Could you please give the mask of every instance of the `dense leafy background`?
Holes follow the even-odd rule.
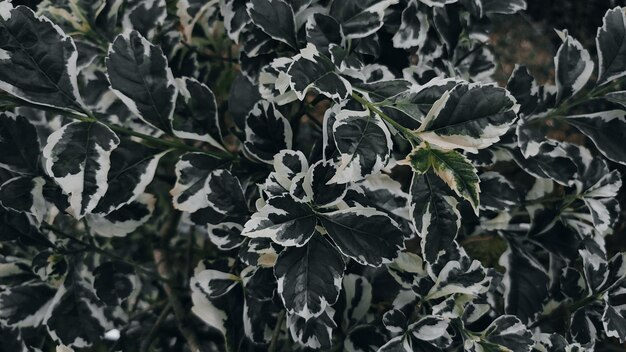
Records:
[[[626,339],[626,304],[622,170],[626,162],[623,141],[626,136],[626,93],[620,91],[626,66],[626,16],[620,2],[528,2],[517,0],[255,1],[47,1],[13,9],[6,1],[0,2],[0,82],[3,111],[0,115],[0,350],[175,351],[269,350],[428,351],[564,351],[621,350]]]

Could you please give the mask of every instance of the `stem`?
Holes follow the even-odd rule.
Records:
[[[271,341],[268,348],[268,352],[276,352],[278,338],[285,316],[285,312],[284,310],[279,313],[275,327],[273,331]]]
[[[556,118],[564,115],[568,113],[570,109],[574,108],[587,102],[588,101],[601,96],[612,91],[617,88],[621,80],[618,80],[604,86],[597,86],[592,89],[587,93],[575,99],[574,100],[575,96],[567,100],[556,109],[551,112],[544,117],[537,120],[542,121],[551,118]]]
[[[565,312],[570,313],[574,312],[580,308],[599,299],[600,294],[596,294],[582,299],[576,302],[563,306]],[[556,308],[550,313],[546,315],[541,316],[530,325],[528,327],[530,330],[539,326],[543,323],[549,320],[555,316],[555,313],[563,314],[563,309]]]
[[[167,296],[174,313],[178,329],[187,342],[192,352],[199,352],[203,351],[195,332],[184,324],[186,312],[176,292],[168,282],[164,282],[163,288]],[[167,245],[168,240],[175,235],[181,215],[180,211],[173,211],[169,218],[160,231],[160,235],[163,246]],[[155,248],[153,251],[153,257],[158,271],[160,275],[169,280],[173,276],[169,266],[165,252],[162,248]]]
[[[413,135],[409,129],[403,126],[384,113],[377,107],[372,103],[361,96],[353,92],[351,97],[354,99],[365,107],[379,116],[385,121],[391,125],[401,133],[407,141],[411,142],[415,142],[419,143],[420,141],[417,137]]]
[[[116,133],[139,138],[163,149],[172,149],[189,152],[196,152],[205,154],[220,159],[235,159],[237,155],[227,152],[217,152],[207,151],[203,149],[194,147],[177,140],[167,140],[158,138],[129,129],[115,124],[109,123],[97,118],[93,113],[82,108],[82,112],[73,111],[47,106],[42,106],[23,101],[20,99],[8,96],[3,96],[1,100],[10,102],[14,107],[19,106],[24,106],[49,112],[62,115],[75,120],[83,122],[98,122],[108,127]]]
[[[169,302],[164,308],[158,317],[155,323],[152,327],[145,339],[142,342],[140,346],[140,352],[147,352],[151,346],[160,325],[164,322],[170,311],[172,307]]]

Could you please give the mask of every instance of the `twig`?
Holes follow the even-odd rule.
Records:
[[[268,352],[275,352],[276,350],[278,338],[285,316],[285,312],[284,310],[279,313],[279,314],[272,336],[270,344],[268,347]]]
[[[151,345],[160,326],[165,320],[169,312],[172,307],[169,302],[163,309],[159,316],[146,337],[142,342],[140,346],[140,352],[147,352]]]
[[[183,306],[178,296],[169,283],[165,282],[163,287],[174,313],[178,329],[187,342],[192,352],[199,352],[203,351],[196,335],[193,330],[185,326],[184,322],[186,314]],[[181,215],[180,211],[174,211],[168,220],[161,229],[160,236],[163,244],[166,244],[169,240],[176,232]],[[165,252],[160,248],[153,249],[153,257],[156,264],[158,273],[163,277],[169,280],[173,276],[169,267]]]

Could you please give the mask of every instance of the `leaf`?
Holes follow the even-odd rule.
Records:
[[[230,215],[243,214],[247,215],[247,204],[243,189],[238,179],[226,170],[220,169],[210,174],[207,180],[207,186],[209,191],[207,197],[210,206],[216,211],[221,213]]]
[[[176,80],[179,95],[176,104],[175,113],[172,118],[172,128],[174,135],[180,138],[197,140],[209,143],[210,145],[219,149],[224,150],[218,117],[217,104],[213,92],[204,84],[193,78],[186,77],[177,79]]]
[[[370,308],[372,301],[372,285],[365,277],[354,274],[346,274],[343,278],[342,287],[339,304],[343,304],[344,307],[342,317],[342,327],[346,329],[351,326],[354,326],[365,317]]]
[[[159,46],[153,45],[136,31],[131,31],[117,36],[111,45],[106,59],[107,75],[113,91],[136,116],[151,126],[167,133],[172,132],[172,121],[175,104],[178,92],[178,88],[174,79],[166,58]]]
[[[619,288],[615,291],[604,295],[605,306],[602,318],[603,326],[607,336],[619,339],[620,343],[624,343],[626,340],[626,308],[623,303],[626,296],[626,288]]]
[[[73,40],[47,18],[42,16],[37,16],[32,10],[25,6],[14,7],[8,2],[3,4],[0,14],[0,58],[0,89],[14,96],[32,103],[58,108],[82,111],[83,104],[78,90],[77,77],[77,62],[78,54]]]
[[[448,347],[452,342],[452,337],[447,332],[448,327],[450,326],[450,322],[447,318],[431,315],[422,318],[418,321],[410,325],[409,328],[411,335],[419,341],[425,341],[436,345],[443,344],[443,346],[437,346],[440,347]]]
[[[17,241],[22,246],[47,247],[55,247],[33,224],[31,219],[26,214],[4,209],[5,208],[0,207],[0,242]]]
[[[241,282],[241,279],[235,275],[215,270],[209,270],[211,269],[198,272],[194,275],[194,283],[191,285],[201,289],[203,293],[207,298],[212,299],[217,298],[229,293],[235,286]]]
[[[506,314],[511,314],[517,316],[522,322],[527,323],[534,320],[536,314],[540,312],[543,307],[544,300],[548,297],[548,284],[550,277],[546,271],[538,261],[530,254],[525,252],[523,248],[512,239],[508,239],[508,248],[501,256],[498,264],[506,269],[503,281],[504,285],[504,306]]]
[[[107,330],[111,327],[111,323],[105,316],[104,311],[105,307],[92,290],[89,284],[78,277],[78,273],[70,272],[54,297],[51,306],[46,315],[44,322],[47,326],[48,332],[54,340],[67,346],[81,348],[88,347],[101,340]]]
[[[120,141],[116,134],[106,126],[98,122],[73,122],[64,126],[59,130],[51,134],[48,138],[47,144],[43,150],[43,155],[46,160],[45,166],[47,172],[69,196],[70,207],[69,212],[78,219],[91,212],[106,193],[108,186],[107,180],[110,167],[110,154],[119,145]]]
[[[94,280],[94,287],[96,294],[100,300],[111,306],[118,306],[130,296],[138,287],[139,283],[139,279],[135,273],[134,268],[129,264],[119,261],[110,261],[102,264],[93,270]]]
[[[584,115],[567,116],[565,120],[567,122],[591,139],[591,140],[601,153],[611,160],[621,164],[626,165],[626,152],[623,147],[623,142],[626,137],[626,112],[622,110],[611,110],[602,112]]]
[[[148,221],[153,214],[157,200],[153,195],[145,193],[140,195],[133,201],[116,210],[105,215],[87,214],[87,220],[91,227],[93,232],[104,237],[122,237],[133,232]]]
[[[44,283],[27,283],[19,285],[15,285],[0,293],[0,321],[2,325],[14,328],[20,328],[37,327],[41,325],[52,302],[51,302],[56,292],[54,288]]]
[[[557,92],[557,103],[573,96],[581,90],[589,80],[594,68],[594,64],[588,51],[583,48],[579,41],[570,36],[566,30],[562,32],[557,32],[564,42],[559,49],[555,58],[555,65]]]
[[[508,210],[519,205],[520,203],[520,198],[518,192],[511,183],[502,175],[494,171],[483,172],[480,176],[481,194],[481,201],[480,205],[481,209],[486,209],[494,211],[501,211]]]
[[[514,97],[505,89],[487,85],[462,83],[444,94],[439,100],[434,103],[427,116],[423,119],[422,124],[414,133],[422,140],[445,149],[461,149],[475,154],[480,149],[486,148],[499,141],[501,136],[507,132],[515,120],[519,107]]]
[[[307,42],[313,44],[318,48],[325,50],[332,44],[342,45],[345,40],[340,24],[333,17],[320,13],[316,13],[308,19],[306,26],[306,32]]]
[[[0,186],[0,205],[7,209],[29,214],[34,216],[37,221],[41,222],[47,210],[47,206],[43,194],[43,188],[46,181],[41,177],[37,177],[33,178],[25,176],[21,176],[8,180]]]
[[[408,161],[415,172],[420,173],[425,173],[431,166],[435,174],[439,177],[459,196],[464,198],[469,201],[476,213],[478,213],[480,188],[479,184],[480,180],[474,167],[465,156],[455,151],[449,151],[426,147],[422,144],[414,149],[408,157]]]
[[[342,253],[358,262],[359,264],[377,267],[385,263],[389,263],[397,257],[399,251],[404,248],[404,235],[395,222],[384,213],[370,208],[350,208],[320,215],[320,221],[330,237]]]
[[[414,174],[410,192],[412,197],[411,204],[411,212],[415,228],[421,237],[421,245],[423,258],[428,262],[432,263],[436,261],[440,255],[450,248],[456,237],[460,228],[461,217],[457,209],[458,202],[452,197],[448,196],[433,184],[433,180],[426,175],[422,176]]]
[[[343,1],[335,1],[331,4],[329,14],[339,22],[347,39],[353,39],[364,38],[374,33],[382,27],[385,10],[390,6],[398,3],[398,0],[385,0],[381,1],[375,0],[365,0],[361,1],[353,0],[347,0]]]
[[[626,15],[623,8],[616,7],[607,11],[603,20],[603,26],[597,29],[596,44],[598,51],[599,68],[598,81],[599,85],[605,84],[626,75]]]
[[[516,65],[507,83],[506,89],[512,94],[520,105],[520,114],[528,115],[535,111],[535,110],[539,104],[539,88],[536,81],[525,66]]]
[[[297,315],[287,314],[287,325],[291,334],[292,339],[300,344],[300,345],[314,349],[327,349],[331,347],[332,343],[332,333],[334,328],[336,328],[336,324],[333,319],[334,313],[334,309],[329,306],[323,314],[316,318],[307,320]]]
[[[218,159],[203,153],[187,153],[182,155],[176,165],[175,171],[177,179],[175,186],[170,192],[173,198],[173,204],[175,208],[182,211],[193,212],[210,205],[208,194],[210,190],[208,183],[210,176],[224,163]]]
[[[459,260],[455,260],[447,261],[437,276],[435,283],[426,296],[430,299],[435,299],[448,296],[459,293],[474,296],[486,292],[489,287],[491,280],[486,271],[479,261],[464,257]]]
[[[303,247],[289,247],[283,250],[276,260],[274,271],[278,284],[278,291],[289,314],[295,314],[307,320],[318,317],[323,314],[326,308],[336,302],[339,296],[345,265],[342,257],[332,245],[319,234],[315,234]]]
[[[293,142],[293,133],[289,122],[275,106],[265,101],[260,101],[254,107],[247,116],[245,122],[245,136],[244,147],[245,151],[257,159],[268,164],[272,163],[275,154],[284,149],[291,149]]]
[[[207,231],[210,241],[221,250],[230,250],[239,247],[244,241],[246,239],[242,236],[243,226],[238,223],[230,222],[225,222],[215,225],[207,223]]]
[[[320,160],[309,168],[308,172],[304,175],[302,187],[307,199],[317,206],[328,207],[335,205],[343,199],[348,189],[348,184],[338,184],[332,182],[333,178],[337,176],[338,170],[334,163],[327,161]]]
[[[289,194],[268,199],[266,205],[258,212],[252,215],[251,219],[245,224],[242,234],[244,236],[254,238],[269,238],[273,241],[283,246],[296,246],[300,247],[306,244],[314,234],[317,222],[315,214],[309,205],[295,201]]]
[[[418,0],[410,0],[406,8],[402,11],[400,27],[392,39],[394,47],[399,48],[408,49],[414,47],[421,47],[426,42],[429,25],[428,18],[424,12],[418,11]]]
[[[176,7],[177,9],[176,13],[180,19],[183,30],[185,41],[190,42],[192,41],[193,33],[194,29],[198,24],[202,25],[204,19],[214,14],[215,11],[218,11],[219,1],[217,0],[206,1],[200,0],[183,0],[177,2]]]
[[[533,335],[519,319],[513,316],[502,315],[497,318],[484,330],[483,334],[488,342],[501,346],[511,351],[520,352],[529,350],[534,344]]]
[[[241,286],[237,285],[239,278],[231,274],[220,272],[216,270],[206,269],[201,270],[200,265],[196,270],[196,274],[191,278],[190,282],[192,305],[191,311],[200,319],[205,323],[219,331],[221,335],[225,337],[226,351],[236,350],[241,342],[243,321],[243,305],[241,302],[243,298],[243,294]]]
[[[343,183],[358,181],[380,172],[388,163],[393,145],[389,131],[381,119],[371,115],[369,111],[342,110],[335,116],[336,120],[333,125],[333,136],[339,155],[339,163],[337,174],[330,182]]]
[[[292,62],[287,71],[290,87],[295,93],[299,100],[304,100],[307,93],[311,88],[315,88],[319,93],[337,101],[346,100],[352,92],[352,87],[350,83],[336,72],[337,68],[333,62],[327,57],[319,52],[315,46],[309,43],[306,48],[301,49],[300,53],[292,58]]]
[[[154,38],[158,28],[163,26],[167,15],[166,2],[165,0],[153,0],[151,1],[139,2],[124,11],[124,15],[122,21],[123,28],[136,30],[143,36],[149,38]]]
[[[93,211],[94,214],[105,215],[122,207],[132,202],[145,192],[146,188],[153,180],[158,164],[167,151],[159,153],[151,148],[128,139],[121,139],[120,145],[111,152],[111,166],[109,170],[107,179],[108,183],[107,191]]]
[[[248,14],[253,23],[274,39],[286,43],[294,49],[298,48],[296,37],[296,25],[293,8],[288,3],[282,0],[252,0],[246,4]]]
[[[0,167],[15,173],[26,174],[37,174],[39,169],[39,160],[40,148],[39,141],[35,127],[28,119],[22,116],[5,112],[0,114],[0,148],[3,152],[0,155]]]
[[[225,0],[220,2],[220,7],[221,13],[224,19],[224,26],[228,35],[235,43],[239,43],[240,34],[246,25],[251,22],[251,20],[247,12],[247,1],[237,0]]]
[[[278,256],[279,246],[267,238],[253,238],[243,244],[239,252],[239,256],[244,263],[252,266],[269,267],[273,267]]]

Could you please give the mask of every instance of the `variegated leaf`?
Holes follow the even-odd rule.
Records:
[[[283,250],[276,260],[274,271],[278,284],[278,291],[288,312],[299,316],[307,320],[318,317],[323,314],[326,308],[336,302],[339,296],[345,265],[342,257],[334,247],[320,234],[316,234],[302,247],[290,247]]]
[[[223,164],[220,160],[202,153],[189,153],[182,155],[176,166],[175,170],[177,178],[176,184],[170,192],[173,198],[173,203],[174,207],[182,211],[193,212],[210,205],[208,198],[208,194],[210,190],[208,184],[210,176]]]
[[[106,193],[99,202],[93,213],[100,215],[105,215],[122,207],[132,202],[145,192],[146,188],[153,180],[159,161],[168,152],[159,152],[142,144],[133,141],[129,139],[122,139],[120,144],[111,154],[111,166],[107,176],[108,186]]]
[[[160,47],[152,44],[136,31],[128,31],[118,36],[110,46],[106,60],[107,74],[112,90],[136,116],[151,126],[168,133],[172,131],[172,120],[178,89],[168,64],[167,60]]]
[[[550,278],[547,272],[541,264],[531,255],[525,252],[523,247],[512,239],[508,241],[509,245],[508,249],[503,253],[499,260],[499,264],[506,269],[503,281],[504,285],[504,298],[505,312],[516,316],[524,323],[534,320],[535,314],[539,313],[543,306],[544,301],[548,296],[548,285]]]
[[[572,125],[592,140],[600,152],[606,156],[610,160],[626,165],[626,152],[623,147],[624,139],[626,136],[626,112],[622,110],[612,110],[602,112],[584,115],[569,116],[564,120]]]
[[[245,135],[244,148],[246,152],[261,161],[270,164],[273,162],[274,155],[284,149],[291,149],[293,144],[293,133],[289,122],[274,105],[265,101],[258,102],[247,116],[245,122]]]
[[[247,24],[251,22],[251,20],[247,12],[247,6],[246,8],[247,1],[235,0],[222,0],[220,3],[220,10],[224,20],[224,26],[228,35],[235,43],[239,42],[241,32]]]
[[[122,20],[122,24],[125,29],[132,29],[138,31],[143,36],[151,39],[155,37],[156,32],[159,27],[163,26],[167,15],[166,0],[147,0],[138,2],[133,6],[125,10]]]
[[[568,34],[567,30],[561,32],[557,32],[563,41],[563,43],[559,49],[555,58],[556,83],[557,87],[557,103],[573,96],[581,90],[589,80],[594,68],[594,64],[588,51],[583,48],[581,43]]]
[[[43,188],[45,184],[45,180],[41,177],[32,178],[27,176],[22,176],[13,178],[0,185],[0,205],[7,209],[32,215],[40,223],[47,211],[47,205],[43,193]]]
[[[606,12],[603,21],[603,26],[598,29],[596,40],[596,44],[598,52],[599,67],[598,80],[598,84],[605,84],[626,75],[626,42],[623,37],[626,37],[626,14],[623,7],[616,7]]]
[[[22,174],[36,174],[39,169],[40,146],[35,126],[24,117],[19,115],[15,115],[8,112],[0,113],[0,148],[3,152],[0,155],[0,167],[9,171]]]
[[[321,222],[330,237],[342,253],[361,264],[377,267],[382,264],[392,262],[397,256],[399,251],[404,248],[404,236],[397,223],[384,213],[370,208],[349,208],[319,215]]]
[[[340,23],[347,39],[357,39],[366,37],[374,33],[382,27],[385,10],[390,6],[398,3],[398,0],[385,0],[381,1],[375,0],[366,0],[362,1],[354,0],[347,0],[343,1],[334,1],[331,5],[329,13],[334,18]]]
[[[294,314],[287,314],[287,325],[291,334],[292,339],[303,346],[314,349],[327,349],[331,347],[332,343],[332,331],[336,328],[336,324],[333,319],[335,311],[332,307],[328,306],[324,312],[315,319],[311,319],[307,320],[304,318]]]
[[[453,260],[446,263],[438,274],[434,285],[430,290],[428,294],[428,299],[434,299],[448,296],[458,293],[474,296],[484,293],[488,290],[491,280],[482,264],[476,260],[471,260],[468,258],[463,258],[459,261]]]
[[[0,4],[0,44],[0,89],[12,95],[32,103],[64,109],[82,111],[83,105],[78,89],[77,78],[77,62],[78,54],[73,40],[47,18],[42,16],[37,16],[32,10],[25,6],[14,7],[7,1]]]
[[[289,195],[284,195],[268,199],[264,207],[258,212],[252,215],[252,217],[244,226],[242,235],[251,238],[269,238],[273,241],[283,246],[304,246],[314,234],[317,223],[316,215],[308,204],[298,202]]]
[[[110,261],[102,264],[93,270],[94,280],[94,286],[95,292],[99,299],[111,306],[117,306],[127,299],[139,288],[139,279],[132,265],[119,261]]]
[[[214,15],[219,9],[219,0],[211,0],[207,1],[199,0],[182,0],[177,2],[176,6],[177,10],[176,13],[180,19],[183,30],[184,37],[187,42],[191,42],[192,40],[193,32],[197,25],[204,27],[204,21],[208,20],[209,17]]]
[[[104,237],[122,237],[136,230],[150,219],[155,208],[156,199],[153,195],[144,193],[140,195],[133,201],[105,215],[88,214],[86,218],[93,232]]]
[[[43,150],[43,155],[46,160],[46,171],[54,179],[69,197],[70,208],[69,212],[78,219],[91,212],[106,193],[108,186],[108,173],[111,165],[110,158],[111,152],[119,145],[120,141],[116,134],[106,126],[98,122],[74,122],[64,126],[59,130],[51,134],[48,138],[47,144]]]
[[[209,143],[212,146],[224,150],[220,126],[218,116],[217,105],[213,92],[204,84],[193,78],[185,77],[176,79],[179,94],[176,105],[175,112],[172,118],[172,128],[174,135],[180,138],[197,140]]]
[[[437,149],[433,147],[426,147],[422,144],[414,149],[412,153],[408,156],[408,162],[416,173],[422,174],[432,168],[434,172],[438,176],[459,196],[464,198],[470,202],[476,213],[478,213],[480,188],[479,184],[480,180],[474,167],[465,156],[455,151],[449,151]]]
[[[44,320],[49,334],[53,340],[70,347],[81,348],[89,347],[101,340],[105,333],[112,327],[112,323],[105,315],[105,307],[95,294],[90,284],[82,279],[76,273],[69,273],[62,285],[57,290]]]
[[[56,293],[55,289],[47,284],[31,282],[13,286],[0,293],[0,321],[2,325],[14,328],[20,328],[37,327],[42,324],[46,314],[52,303],[52,299]]]
[[[445,149],[462,149],[472,153],[477,153],[479,149],[483,149],[499,141],[501,136],[505,134],[516,119],[519,106],[513,96],[506,90],[492,85],[470,84],[462,83],[444,94],[439,100],[435,102],[420,126],[414,133],[422,140]]]
[[[410,0],[407,6],[402,13],[402,21],[400,27],[392,39],[394,47],[399,48],[407,49],[415,47],[421,47],[426,40],[429,26],[429,22],[426,13],[419,11],[417,0]]]
[[[348,188],[347,184],[331,182],[339,172],[335,163],[321,160],[312,165],[302,180],[302,187],[307,199],[317,206],[328,207],[335,205],[342,200],[346,193]]]
[[[335,117],[335,121],[333,125],[333,137],[338,153],[339,163],[337,173],[331,182],[344,183],[362,180],[371,175],[377,174],[385,167],[389,160],[393,144],[389,130],[382,120],[368,111],[341,110]]]
[[[295,49],[298,48],[296,37],[296,24],[293,10],[289,3],[282,0],[253,0],[246,3],[247,11],[253,23],[274,39],[285,43]]]
[[[461,217],[457,209],[458,201],[454,198],[445,194],[441,187],[436,184],[436,179],[432,175],[426,174],[422,176],[414,174],[410,192],[412,197],[411,204],[411,212],[415,228],[421,237],[421,242],[422,254],[425,260],[432,263],[436,261],[440,255],[450,248],[455,239],[460,228],[460,223]]]
[[[306,48],[302,49],[299,54],[293,57],[292,62],[287,71],[287,77],[289,80],[289,86],[295,93],[299,100],[304,100],[307,93],[311,88],[316,89],[319,93],[337,101],[346,99],[352,93],[352,87],[350,83],[336,72],[337,68],[333,62],[326,56],[319,52],[313,44],[308,44]]]

